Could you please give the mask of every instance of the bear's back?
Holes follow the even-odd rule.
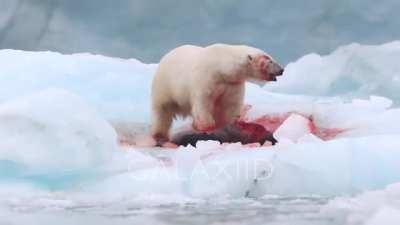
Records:
[[[183,45],[172,50],[163,57],[160,62],[155,76],[153,82],[153,101],[157,104],[173,103],[178,105],[184,111],[188,111],[187,106],[190,105],[190,94],[195,82],[192,81],[193,77],[192,77],[196,63],[199,62],[199,54],[204,48],[192,45]]]
[[[164,64],[172,65],[177,66],[193,62],[199,55],[200,53],[204,48],[198,46],[192,45],[183,45],[172,50],[163,57],[160,62],[160,67]]]

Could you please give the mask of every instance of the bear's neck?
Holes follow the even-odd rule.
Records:
[[[232,70],[231,74],[222,75],[223,81],[228,84],[233,85],[237,85],[244,84],[247,79],[249,76],[250,72],[248,69],[248,68],[242,66],[240,67],[239,67],[234,70]]]
[[[225,84],[232,85],[240,85],[244,84],[245,81],[244,80],[241,80],[237,81],[225,81]]]
[[[237,85],[244,84],[244,83],[249,76],[250,72],[251,72],[248,64],[242,62],[243,60],[241,59],[239,60],[233,64],[229,65],[221,64],[218,72],[221,80],[224,83],[232,85]]]

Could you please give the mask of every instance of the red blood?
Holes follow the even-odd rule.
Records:
[[[272,133],[290,116],[289,112],[285,114],[279,116],[275,116],[265,115],[258,118],[252,121],[254,123],[260,124],[261,125],[268,131]]]
[[[264,138],[264,137],[270,133],[261,125],[257,123],[249,123],[242,121],[238,121],[235,123],[235,127],[239,128],[244,134],[244,135],[248,136],[250,144],[251,143],[253,143],[258,142]]]
[[[155,135],[154,139],[157,140],[157,144],[160,146],[170,148],[176,148],[180,145],[185,145],[186,142],[191,143],[196,143],[197,140],[216,140],[222,143],[227,142],[241,142],[249,147],[258,147],[264,143],[265,147],[273,144],[268,141],[268,137],[272,137],[271,135],[292,113],[285,113],[277,115],[264,115],[254,119],[250,119],[247,115],[250,110],[251,110],[252,106],[246,104],[243,108],[240,116],[231,129],[226,129],[222,128],[214,131],[215,127],[209,127],[206,133],[202,133],[190,132],[178,140],[179,141],[170,142],[164,137]],[[332,140],[339,134],[347,130],[347,129],[319,127],[315,122],[313,116],[302,115],[309,120],[308,125],[311,133],[324,140]],[[119,137],[120,145],[127,146],[137,146],[133,144],[123,138]]]
[[[261,57],[264,58],[266,60],[270,60],[272,58],[268,57],[270,56],[264,55]]]
[[[348,129],[331,128],[318,128],[317,132],[313,134],[319,137],[324,140],[331,140],[335,138],[338,134],[342,133]]]
[[[316,125],[312,116],[310,116],[309,119],[309,127],[312,133],[323,140],[329,140],[333,139],[339,134],[347,130],[348,129],[332,128],[325,128],[316,126]]]
[[[261,144],[257,142],[253,143],[251,143],[244,145],[247,147],[252,148],[256,148],[261,146]]]
[[[246,117],[247,113],[251,110],[252,106],[247,104],[243,106],[239,117],[238,120],[239,121],[247,121],[248,119]]]
[[[162,144],[162,147],[167,148],[177,149],[179,146],[171,142],[166,142]]]
[[[313,116],[309,116],[308,119],[309,119],[308,126],[312,134],[316,134],[318,129],[315,124],[313,118]]]
[[[267,80],[271,80],[271,78],[268,72],[268,64],[267,62],[271,59],[268,56],[264,55],[256,58],[257,66],[259,70],[265,77],[264,79]]]
[[[192,127],[196,130],[199,131],[209,133],[215,130],[217,127],[214,125],[207,126],[203,123],[198,124],[194,123],[193,123]]]
[[[292,113],[285,113],[280,115],[264,115],[258,118],[252,120],[247,123],[249,124],[258,124],[264,127],[266,131],[273,133]],[[315,124],[313,116],[308,116],[302,115],[310,120],[308,125],[311,133],[315,135],[323,140],[330,140],[335,138],[339,134],[347,130],[348,129],[332,128],[327,128],[319,127]],[[246,105],[243,110],[241,115],[239,119],[241,121],[248,121],[246,114],[250,111],[251,107],[250,105]]]

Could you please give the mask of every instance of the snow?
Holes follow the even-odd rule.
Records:
[[[347,214],[346,221],[349,224],[364,224],[368,225],[383,224],[397,224],[400,218],[400,183],[393,184],[382,190],[372,191],[360,194],[354,197],[338,197],[332,200],[320,210],[325,214],[329,215],[338,214]]]
[[[64,55],[50,52],[27,52],[11,50],[0,50],[0,59],[4,64],[0,71],[0,181],[0,210],[10,206],[40,208],[45,206],[67,208],[71,205],[87,205],[115,204],[130,198],[147,205],[152,196],[174,202],[201,201],[211,199],[241,199],[247,197],[261,198],[267,196],[325,196],[334,198],[323,210],[328,215],[344,211],[350,224],[360,221],[368,225],[396,220],[400,207],[398,203],[398,185],[400,181],[400,110],[397,106],[399,99],[394,78],[399,71],[394,59],[400,51],[400,41],[378,46],[351,45],[341,48],[327,56],[309,55],[290,65],[277,83],[261,88],[253,84],[247,84],[245,101],[247,105],[241,116],[240,121],[261,125],[279,141],[273,146],[255,144],[223,143],[212,141],[199,141],[196,148],[191,146],[174,149],[133,146],[130,140],[146,135],[150,119],[149,88],[156,65],[147,65],[135,60],[125,60],[87,54]],[[177,122],[175,132],[185,129],[191,121]],[[364,211],[358,211],[348,201],[362,202]],[[395,193],[394,197],[387,198],[388,193]],[[310,79],[298,79],[306,76]]]

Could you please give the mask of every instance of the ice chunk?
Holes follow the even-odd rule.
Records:
[[[243,120],[250,122],[259,123],[271,131],[278,128],[291,114],[291,112],[295,112],[308,118],[312,118],[311,123],[312,133],[323,140],[330,140],[334,138],[351,137],[361,137],[371,135],[392,134],[396,134],[400,133],[400,110],[397,108],[390,107],[391,101],[386,98],[373,96],[368,99],[354,99],[350,102],[337,98],[324,98],[308,96],[289,95],[277,94],[265,91],[261,91],[253,86],[249,85],[246,101],[252,104],[243,116]]]
[[[400,183],[389,185],[389,186],[382,190],[372,191],[368,191],[353,197],[338,197],[330,201],[327,205],[323,207],[321,211],[328,216],[337,215],[338,213],[347,215],[345,219],[353,224],[379,225],[377,224],[397,224],[400,219]]]
[[[232,197],[247,197],[254,194],[253,189],[254,183],[257,183],[256,179],[266,180],[272,171],[271,164],[274,154],[272,151],[258,152],[261,154],[252,151],[253,154],[246,154],[248,151],[243,151],[243,147],[241,147],[242,150],[238,149],[234,152],[225,152],[224,154],[220,154],[207,160],[198,161],[193,168],[188,178],[189,183],[189,187],[188,191],[191,196],[203,198],[227,196]]]
[[[150,88],[152,77],[157,65],[153,64],[146,64],[134,59],[120,59],[85,53],[78,54],[66,55],[54,52],[34,52],[14,50],[0,50],[0,60],[2,64],[0,71],[0,103],[9,100],[13,98],[32,94],[45,89],[57,87],[79,95],[83,100],[91,105],[101,115],[110,121],[150,122]]]
[[[400,56],[400,41],[373,46],[353,44],[339,48],[331,54],[324,56],[313,54],[306,55],[295,62],[287,65],[283,76],[279,77],[277,82],[266,84],[265,88],[272,91],[287,93],[309,95],[353,97],[367,97],[371,95],[378,95],[387,97],[395,101],[396,105],[400,104],[400,97],[397,92],[400,88],[400,78],[399,80],[400,65],[397,60]]]
[[[291,114],[283,123],[274,133],[274,136],[278,141],[284,139],[288,139],[294,142],[296,142],[302,137],[311,133],[311,130],[309,125],[310,121],[306,118],[305,117],[298,114]]]
[[[307,143],[318,142],[322,142],[322,140],[318,137],[313,134],[309,133],[311,134],[307,134],[298,139],[298,143]]]
[[[368,225],[383,225],[381,224],[390,225],[396,225],[399,223],[400,219],[400,209],[396,209],[391,207],[386,207],[381,209],[365,224]]]
[[[77,96],[64,90],[56,89],[50,89],[31,95],[19,98],[0,105],[0,164],[7,162],[12,162],[30,167],[39,168],[50,168],[62,170],[72,170],[92,167],[103,163],[109,159],[113,151],[117,150],[116,134],[113,128],[84,102]]]

